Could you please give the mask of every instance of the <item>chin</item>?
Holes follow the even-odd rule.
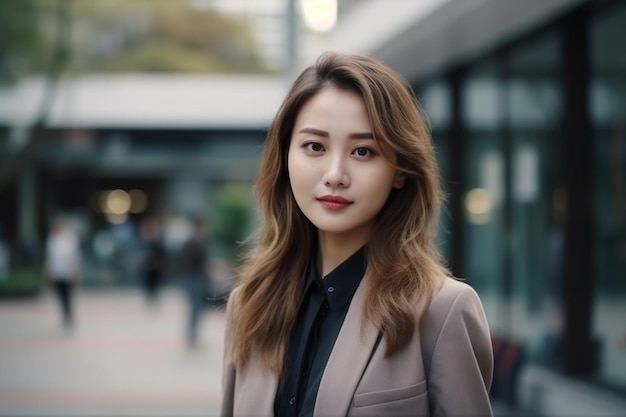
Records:
[[[337,222],[333,223],[327,222],[321,222],[313,223],[319,232],[341,235],[342,234],[348,234],[353,232],[359,228],[357,227],[351,227],[350,225],[346,225],[345,221],[343,222]]]

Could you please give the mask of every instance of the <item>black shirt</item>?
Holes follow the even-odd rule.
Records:
[[[317,269],[315,259],[312,259],[307,270],[304,292],[296,324],[291,337],[283,370],[274,403],[274,416],[279,417],[305,417],[312,416],[320,382],[329,357],[346,315],[352,298],[365,272],[366,266],[365,248],[362,248],[322,279]]]

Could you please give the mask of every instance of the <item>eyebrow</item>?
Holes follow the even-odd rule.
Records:
[[[299,133],[307,133],[327,138],[329,137],[329,133],[323,130],[312,128],[304,128],[299,131]],[[351,133],[348,138],[357,139],[374,139],[373,133],[369,132],[361,132],[357,133]]]

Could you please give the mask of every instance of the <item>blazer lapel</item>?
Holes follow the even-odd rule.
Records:
[[[363,279],[356,291],[330,356],[320,383],[313,416],[332,416],[346,415],[354,393],[375,346],[380,332],[371,321],[365,322],[361,333],[362,308],[364,300],[367,274]]]

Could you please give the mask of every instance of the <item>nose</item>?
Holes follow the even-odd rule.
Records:
[[[327,187],[336,188],[344,188],[350,186],[350,177],[347,171],[346,162],[342,158],[338,157],[329,158],[323,178],[323,182]]]

